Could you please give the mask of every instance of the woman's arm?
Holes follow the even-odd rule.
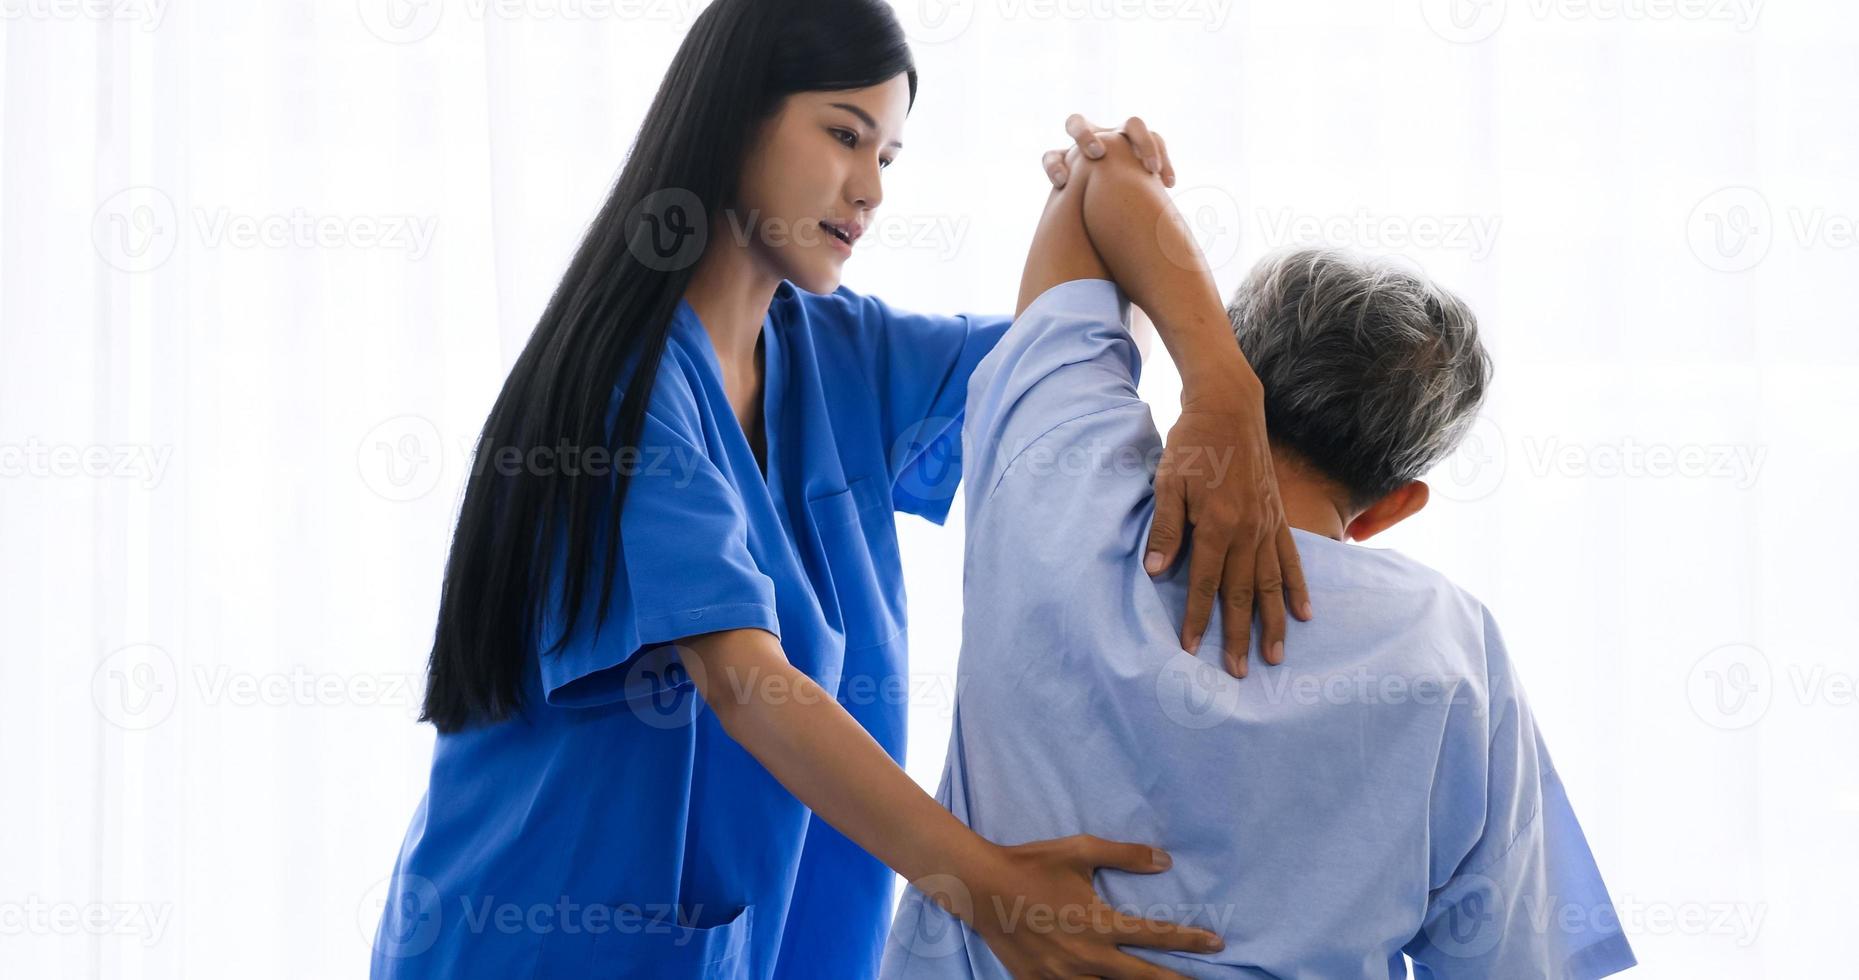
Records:
[[[1048,287],[1074,278],[1113,278],[1137,306],[1148,313],[1183,378],[1183,408],[1156,476],[1156,513],[1147,548],[1146,567],[1153,575],[1175,563],[1187,520],[1195,525],[1196,545],[1191,558],[1190,589],[1181,642],[1190,651],[1197,648],[1217,594],[1223,594],[1228,672],[1244,677],[1255,598],[1263,627],[1260,648],[1267,663],[1282,663],[1287,601],[1300,618],[1310,618],[1308,592],[1279,497],[1264,425],[1262,388],[1239,350],[1214,280],[1192,235],[1157,177],[1147,171],[1127,140],[1110,139],[1104,157],[1092,161],[1075,148],[1067,154],[1072,174],[1065,188],[1052,192],[1036,238],[1065,246],[1030,251],[1017,308],[1021,310]]]
[[[1094,976],[1156,978],[1176,976],[1115,948],[1120,944],[1184,951],[1216,952],[1224,943],[1204,930],[1123,915],[1101,901],[1091,882],[1096,866],[1150,874],[1168,868],[1166,854],[1145,845],[1111,842],[1085,835],[1010,847],[995,845],[978,836],[920,789],[829,693],[790,663],[774,635],[756,628],[697,635],[681,641],[681,654],[700,695],[724,728],[802,803],[977,931],[1015,976]]]

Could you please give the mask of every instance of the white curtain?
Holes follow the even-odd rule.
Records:
[[[652,90],[698,5],[688,0],[96,0],[0,0],[0,758],[0,976],[361,976],[385,878],[426,774],[432,734],[412,722],[467,445],[626,152]],[[1434,476],[1434,504],[1381,541],[1446,570],[1496,611],[1647,977],[1850,976],[1843,939],[1859,909],[1859,737],[1852,529],[1840,509],[1859,472],[1851,426],[1858,416],[1859,8],[1826,0],[1483,0],[1235,3],[1228,0],[899,0],[916,38],[923,83],[874,239],[848,266],[848,285],[923,311],[1008,311],[1046,182],[1038,163],[1072,110],[1109,124],[1138,113],[1170,140],[1180,196],[1228,290],[1269,247],[1316,239],[1411,257],[1471,301],[1498,365],[1494,395],[1467,449]],[[902,519],[914,638],[910,770],[933,788],[946,744],[960,616],[960,509],[945,528]],[[1179,389],[1159,345],[1143,384],[1166,427]]]

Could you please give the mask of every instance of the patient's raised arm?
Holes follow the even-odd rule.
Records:
[[[1307,589],[1279,496],[1266,438],[1262,389],[1235,342],[1210,269],[1158,177],[1148,172],[1125,140],[1111,139],[1102,160],[1071,153],[1072,176],[1065,187],[1050,193],[1024,268],[1015,316],[1050,287],[1075,279],[1113,279],[1151,319],[1183,378],[1182,415],[1170,434],[1156,477],[1156,513],[1146,552],[1145,569],[1156,575],[1177,561],[1186,523],[1194,525],[1189,594],[1182,639],[1185,650],[1196,651],[1216,601],[1224,601],[1226,668],[1235,677],[1245,676],[1255,602],[1262,627],[1260,648],[1267,663],[1282,663],[1286,603],[1303,619],[1311,616]]]

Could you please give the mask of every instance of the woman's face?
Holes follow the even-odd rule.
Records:
[[[881,173],[902,148],[901,134],[909,106],[908,78],[902,73],[886,82],[863,89],[793,94],[762,127],[748,154],[741,179],[738,213],[724,216],[726,242],[751,249],[759,263],[803,289],[822,294],[835,290],[857,237],[868,227],[882,198]]]

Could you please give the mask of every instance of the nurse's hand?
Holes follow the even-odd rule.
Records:
[[[1087,835],[995,848],[990,866],[972,877],[973,892],[943,884],[924,889],[942,907],[970,923],[1014,977],[1176,978],[1180,976],[1117,949],[1121,945],[1196,953],[1216,952],[1225,947],[1219,937],[1206,930],[1128,915],[1103,902],[1092,885],[1093,871],[1101,866],[1136,873],[1158,873],[1169,868],[1166,854],[1147,845],[1115,842]]]
[[[1266,664],[1283,663],[1286,604],[1302,619],[1312,618],[1308,591],[1280,497],[1267,440],[1262,391],[1255,381],[1234,377],[1217,384],[1183,388],[1183,413],[1169,433],[1155,478],[1156,510],[1145,554],[1145,569],[1153,576],[1174,565],[1182,542],[1184,523],[1194,525],[1194,535],[1182,644],[1190,653],[1197,650],[1217,597],[1222,599],[1226,669],[1234,677],[1246,677],[1254,603],[1264,629],[1259,646]]]
[[[1102,142],[1103,137],[1119,135],[1127,139],[1150,173],[1159,175],[1165,187],[1173,187],[1176,179],[1163,137],[1151,131],[1140,117],[1130,117],[1121,129],[1100,127],[1074,112],[1066,121],[1065,129],[1074,139],[1074,148],[1050,150],[1043,155],[1042,164],[1054,188],[1062,188],[1068,183],[1072,167],[1067,158],[1069,149],[1081,150],[1089,159],[1101,159],[1106,152]]]

